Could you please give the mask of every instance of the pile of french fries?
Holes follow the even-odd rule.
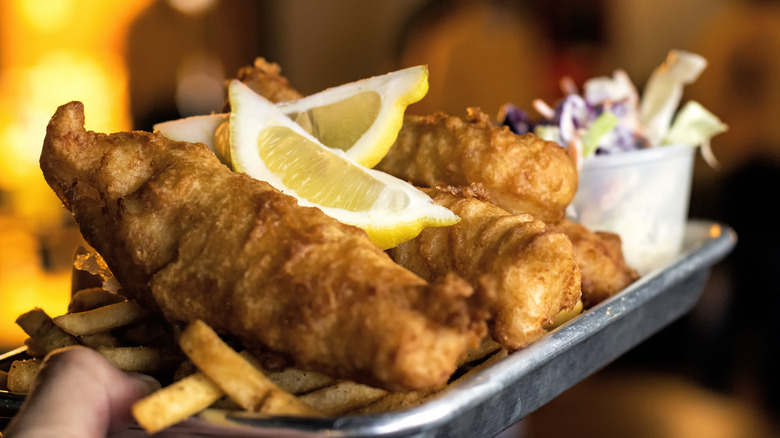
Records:
[[[0,372],[0,389],[18,393],[28,393],[34,384],[42,360],[49,353],[61,347],[81,345],[94,349],[121,370],[148,374],[158,378],[165,386],[134,404],[132,412],[137,423],[151,435],[196,415],[206,419],[219,417],[219,413],[238,411],[268,415],[323,417],[372,414],[410,408],[441,392],[448,385],[419,391],[396,393],[350,381],[334,379],[321,373],[288,367],[276,371],[263,368],[260,360],[245,350],[235,348],[204,322],[196,319],[183,328],[173,326],[134,300],[129,300],[112,290],[115,282],[98,254],[79,249],[75,263],[74,282],[95,283],[95,279],[104,286],[82,288],[75,284],[67,314],[51,317],[38,307],[20,315],[16,321],[29,337],[26,341],[28,359],[14,361],[7,372]],[[451,384],[505,357],[507,352],[492,340],[486,339],[481,346],[466,357]]]

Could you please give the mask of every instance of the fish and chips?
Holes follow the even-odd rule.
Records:
[[[577,170],[566,150],[530,134],[522,137],[496,125],[479,109],[470,109],[465,119],[446,115],[406,116],[395,144],[377,168],[418,185],[430,198],[461,217],[457,225],[424,229],[417,237],[384,252],[361,229],[339,222],[316,208],[299,206],[295,199],[266,183],[229,169],[204,144],[173,141],[156,132],[97,133],[85,130],[83,104],[72,101],[59,107],[49,123],[40,162],[46,181],[74,217],[91,249],[79,249],[68,313],[51,317],[38,308],[19,316],[17,322],[28,335],[28,360],[15,361],[8,372],[0,373],[0,389],[26,393],[32,386],[43,356],[68,345],[88,345],[123,370],[148,373],[160,379],[164,387],[133,405],[134,418],[150,434],[197,415],[217,420],[224,411],[242,410],[248,415],[324,416],[363,415],[412,408],[543,336],[556,325],[624,288],[637,277],[622,259],[619,239],[578,228],[562,219],[577,187]],[[239,72],[238,79],[274,103],[302,97],[281,74],[279,66],[259,59]]]

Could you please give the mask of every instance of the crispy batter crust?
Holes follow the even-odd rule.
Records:
[[[475,183],[480,184],[490,197],[491,201],[511,213],[528,213],[545,222],[561,220],[576,191],[578,178],[575,164],[564,148],[531,134],[518,136],[507,128],[494,125],[488,116],[476,108],[469,108],[467,117],[462,118],[439,113],[428,116],[407,115],[396,142],[376,168],[424,187],[430,187],[436,184],[463,186]]]
[[[431,189],[425,190],[436,202],[448,208],[461,217],[461,222],[451,227],[427,228],[416,238],[388,251],[394,260],[425,278],[434,278],[444,273],[454,271],[474,285],[495,289],[498,298],[495,305],[492,332],[494,339],[510,350],[524,347],[545,334],[544,326],[552,321],[561,310],[573,308],[580,297],[580,274],[575,261],[571,243],[563,233],[551,230],[543,223],[526,214],[514,215],[494,205],[468,195],[479,193],[475,188],[456,189]]]
[[[582,299],[584,308],[589,308],[619,292],[639,278],[637,271],[630,267],[626,262],[622,252],[620,235],[607,232],[589,230],[583,225],[567,220],[563,220],[553,225],[554,229],[567,235],[572,243],[576,259],[582,275]]]
[[[237,79],[244,83],[258,93],[274,103],[298,99],[304,96],[291,86],[288,79],[281,75],[281,69],[278,64],[269,62],[261,57],[255,58],[254,65],[241,67],[237,74]]]
[[[396,264],[367,238],[362,230],[339,223],[316,209],[297,206],[297,201],[266,184],[226,168],[204,145],[170,141],[163,136],[144,132],[101,134],[84,130],[83,104],[75,101],[58,108],[48,127],[40,163],[46,180],[75,217],[86,240],[101,253],[128,295],[154,305],[171,321],[203,320],[220,332],[234,335],[247,346],[261,346],[289,356],[298,366],[391,389],[406,390],[443,384],[456,369],[456,360],[478,344],[487,331],[488,310],[492,305],[489,294],[477,293],[463,280],[451,274],[430,283]]]

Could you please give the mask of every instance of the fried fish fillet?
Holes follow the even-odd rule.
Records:
[[[444,273],[454,271],[474,285],[489,284],[496,288],[497,296],[491,330],[493,338],[507,349],[513,350],[526,346],[546,333],[545,327],[564,309],[573,309],[580,297],[580,276],[570,241],[563,233],[552,230],[543,223],[526,214],[511,214],[497,206],[476,198],[474,188],[466,189],[466,193],[451,189],[434,188],[424,190],[436,202],[450,209],[460,217],[461,221],[452,227],[427,228],[413,240],[403,243],[388,251],[395,261],[425,278],[435,278]]]
[[[467,117],[463,118],[438,113],[428,116],[407,115],[395,143],[376,168],[423,187],[431,187],[435,184],[463,186],[475,183],[484,187],[493,203],[512,213],[529,213],[539,220],[547,222],[561,220],[576,191],[578,178],[576,166],[567,151],[554,142],[546,141],[532,134],[518,136],[507,128],[494,125],[489,117],[478,109],[469,107]]]
[[[162,136],[145,132],[102,134],[84,130],[83,106],[79,101],[60,106],[49,123],[40,162],[46,180],[77,221],[84,237],[103,257],[124,288],[124,293],[152,305],[173,323],[201,319],[221,333],[233,335],[248,348],[266,348],[289,357],[297,366],[394,390],[425,388],[444,383],[455,370],[457,359],[476,346],[486,334],[491,294],[479,292],[453,274],[430,283],[396,264],[359,229],[337,222],[317,209],[298,206],[297,201],[262,182],[226,168],[204,145],[171,141]]]
[[[405,115],[403,126],[394,145],[376,168],[424,187],[431,187],[435,184],[458,186],[478,183],[488,191],[492,202],[513,213],[528,213],[543,221],[556,221],[562,218],[576,191],[578,178],[575,164],[565,149],[552,142],[545,141],[532,134],[518,136],[504,127],[496,126],[486,114],[475,108],[468,108],[465,119],[438,113],[428,116]],[[253,65],[241,68],[237,78],[259,94],[275,102],[303,97],[281,74],[279,66],[258,58]]]
[[[619,235],[609,232],[593,231],[578,223],[568,220],[563,220],[551,226],[556,230],[566,234],[572,243],[576,260],[581,272],[582,280],[582,297],[583,305],[586,309],[591,307],[619,292],[639,278],[637,271],[628,265],[624,258],[622,251],[622,243]]]
[[[241,67],[237,74],[237,79],[244,83],[256,92],[274,103],[298,99],[305,96],[292,87],[287,78],[281,75],[281,69],[278,64],[269,62],[261,57],[255,58],[254,65]]]

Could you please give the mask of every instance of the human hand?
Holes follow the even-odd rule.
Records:
[[[21,409],[1,436],[5,438],[104,438],[107,434],[119,431],[127,427],[132,421],[130,410],[132,403],[160,386],[159,382],[148,376],[124,373],[116,368],[95,351],[85,347],[75,346],[53,351],[44,361],[34,388],[27,398]]]

